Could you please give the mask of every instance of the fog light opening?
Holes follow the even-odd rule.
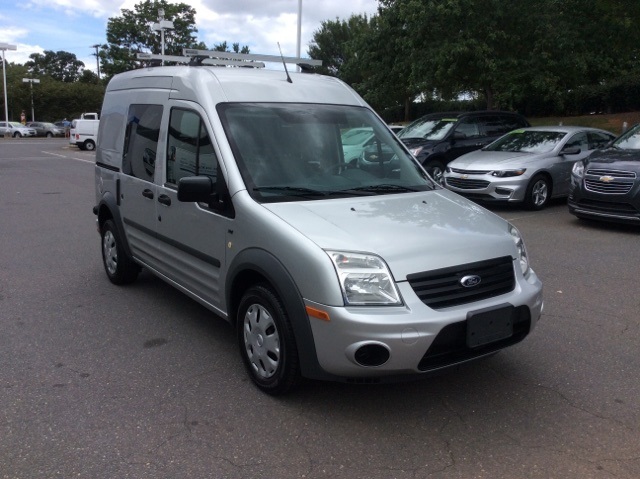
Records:
[[[384,346],[380,344],[369,344],[366,344],[360,347],[355,351],[354,359],[358,365],[369,367],[374,367],[383,365],[390,359],[390,351]]]
[[[511,195],[513,190],[508,189],[504,188],[496,188],[495,191],[496,194],[500,195],[507,196]]]

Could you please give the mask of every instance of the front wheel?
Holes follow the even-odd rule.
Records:
[[[47,132],[46,135],[47,138],[51,138],[53,137],[53,133],[51,132]]]
[[[533,210],[541,210],[548,204],[551,194],[551,185],[548,179],[542,175],[536,175],[531,180],[527,188],[524,201],[526,208]]]
[[[435,161],[429,161],[425,162],[424,166],[426,170],[429,174],[438,184],[443,185],[444,181],[444,174],[445,168],[443,164],[439,161],[433,160]]]
[[[108,220],[102,225],[101,236],[101,240],[103,264],[107,275],[111,282],[118,285],[130,283],[136,279],[140,271],[140,267],[130,258],[126,254],[123,247],[122,241],[112,220]]]
[[[237,333],[241,355],[248,373],[255,384],[263,391],[269,394],[276,395],[287,393],[300,381],[300,367],[298,353],[292,328],[282,302],[269,286],[260,284],[249,288],[244,294],[240,302],[237,317]]]
[[[23,135],[19,132],[15,132],[13,136],[15,138],[21,138],[22,136]]]

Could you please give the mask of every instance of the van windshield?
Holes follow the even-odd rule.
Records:
[[[315,200],[339,197],[390,194],[430,190],[437,187],[389,129],[367,108],[339,105],[252,103],[226,103],[218,105],[219,114],[248,191],[255,200],[265,202]]]

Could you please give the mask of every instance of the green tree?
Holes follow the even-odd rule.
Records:
[[[30,55],[31,60],[26,62],[25,65],[32,76],[37,77],[48,75],[59,81],[70,83],[78,80],[82,75],[85,64],[77,59],[75,54],[64,51],[55,52],[45,49],[44,54],[36,53]]]

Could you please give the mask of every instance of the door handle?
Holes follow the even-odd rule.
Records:
[[[154,197],[153,191],[152,191],[149,189],[145,189],[144,191],[143,189],[142,195],[147,198],[151,199],[155,198]]]
[[[158,202],[167,206],[170,206],[171,204],[171,198],[168,196],[163,194],[158,197]]]

